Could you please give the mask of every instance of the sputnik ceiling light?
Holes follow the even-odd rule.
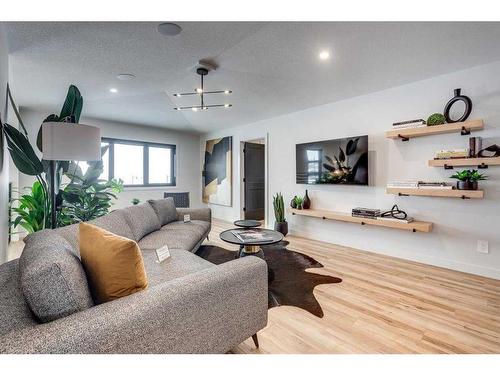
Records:
[[[200,105],[193,106],[175,107],[174,110],[191,110],[195,112],[204,110],[208,110],[210,108],[215,108],[219,107],[228,108],[232,106],[232,104],[224,103],[226,104],[215,104],[207,105],[204,100],[204,96],[210,94],[223,94],[228,95],[233,92],[230,90],[205,91],[204,86],[204,77],[208,74],[209,70],[203,67],[199,67],[196,71],[199,76],[200,74],[201,82],[200,87],[196,89],[192,92],[186,93],[180,93],[172,94],[176,97],[180,97],[194,95],[200,95]]]

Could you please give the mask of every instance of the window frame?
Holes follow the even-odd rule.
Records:
[[[133,187],[131,188],[140,187],[169,187],[176,186],[177,175],[176,162],[176,145],[172,144],[166,144],[153,142],[129,140],[114,138],[102,137],[100,142],[108,143],[109,147],[108,151],[109,165],[109,180],[115,178],[114,172],[115,168],[114,147],[115,144],[131,145],[143,147],[143,184],[124,184],[124,188]],[[171,183],[149,183],[149,147],[169,149],[172,156],[170,161],[172,174]]]

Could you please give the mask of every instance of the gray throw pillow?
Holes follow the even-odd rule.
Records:
[[[125,218],[134,236],[134,240],[138,241],[148,234],[154,231],[161,229],[161,225],[158,217],[152,207],[147,203],[139,205],[128,207],[122,210]]]
[[[34,315],[42,322],[49,322],[89,308],[94,306],[83,267],[80,260],[66,240],[51,230],[45,230],[28,236],[25,241],[25,246],[19,261],[20,280],[22,292],[27,303]]]
[[[148,200],[148,202],[152,207],[156,213],[159,219],[162,226],[174,221],[177,221],[177,211],[172,197],[167,197],[169,198],[154,200]]]

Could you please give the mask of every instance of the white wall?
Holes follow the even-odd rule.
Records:
[[[148,199],[162,198],[165,191],[190,191],[191,207],[201,207],[201,168],[199,158],[199,136],[185,132],[174,131],[160,128],[114,122],[82,117],[80,123],[101,127],[101,135],[105,137],[162,143],[175,144],[177,157],[177,186],[173,187],[138,188],[125,188],[125,191],[118,195],[118,199],[114,204],[115,209],[130,206],[132,198],[139,198],[143,204]],[[30,141],[34,144],[38,130],[43,119],[47,117],[48,113],[36,111],[26,108],[21,108],[21,116],[28,130]],[[23,187],[31,185],[35,181],[31,177],[19,174],[19,186]]]
[[[466,200],[446,198],[414,197],[398,197],[384,193],[386,182],[391,179],[410,178],[443,180],[452,174],[449,170],[427,167],[427,162],[439,149],[467,147],[468,137],[452,134],[418,138],[403,142],[386,139],[384,134],[395,121],[426,117],[433,112],[442,112],[445,104],[453,95],[453,88],[461,87],[464,94],[471,97],[474,105],[471,119],[484,118],[486,127],[484,131],[474,133],[484,138],[497,137],[495,143],[500,144],[500,61],[470,69],[290,114],[243,126],[206,134],[207,139],[233,135],[233,145],[239,145],[239,141],[269,136],[269,196],[280,190],[288,201],[294,194],[303,194],[308,187],[313,208],[348,211],[355,206],[376,207],[388,209],[395,203],[417,219],[434,222],[433,233],[418,233],[287,215],[291,232],[301,236],[477,274],[500,278],[500,166],[484,170],[491,179],[482,183],[486,193],[485,200]],[[295,180],[295,144],[306,142],[360,135],[369,134],[371,187],[354,186],[296,185]],[[233,148],[233,207],[212,206],[214,217],[232,221],[240,217],[240,194],[239,151]],[[477,239],[489,240],[490,254],[481,254],[475,251]],[[200,141],[202,157],[205,139]],[[268,202],[268,211],[272,212],[272,202]]]
[[[6,261],[6,253],[8,233],[8,194],[9,172],[8,152],[4,140],[3,135],[0,134],[0,211],[0,264]],[[2,117],[2,121],[6,121],[6,109],[4,104],[5,102],[6,88],[9,72],[9,67],[7,42],[5,33],[4,26],[0,24],[0,112]]]

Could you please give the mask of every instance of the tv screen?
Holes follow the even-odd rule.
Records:
[[[368,135],[362,136],[298,144],[296,146],[296,182],[299,184],[335,184],[358,185],[368,185]]]

